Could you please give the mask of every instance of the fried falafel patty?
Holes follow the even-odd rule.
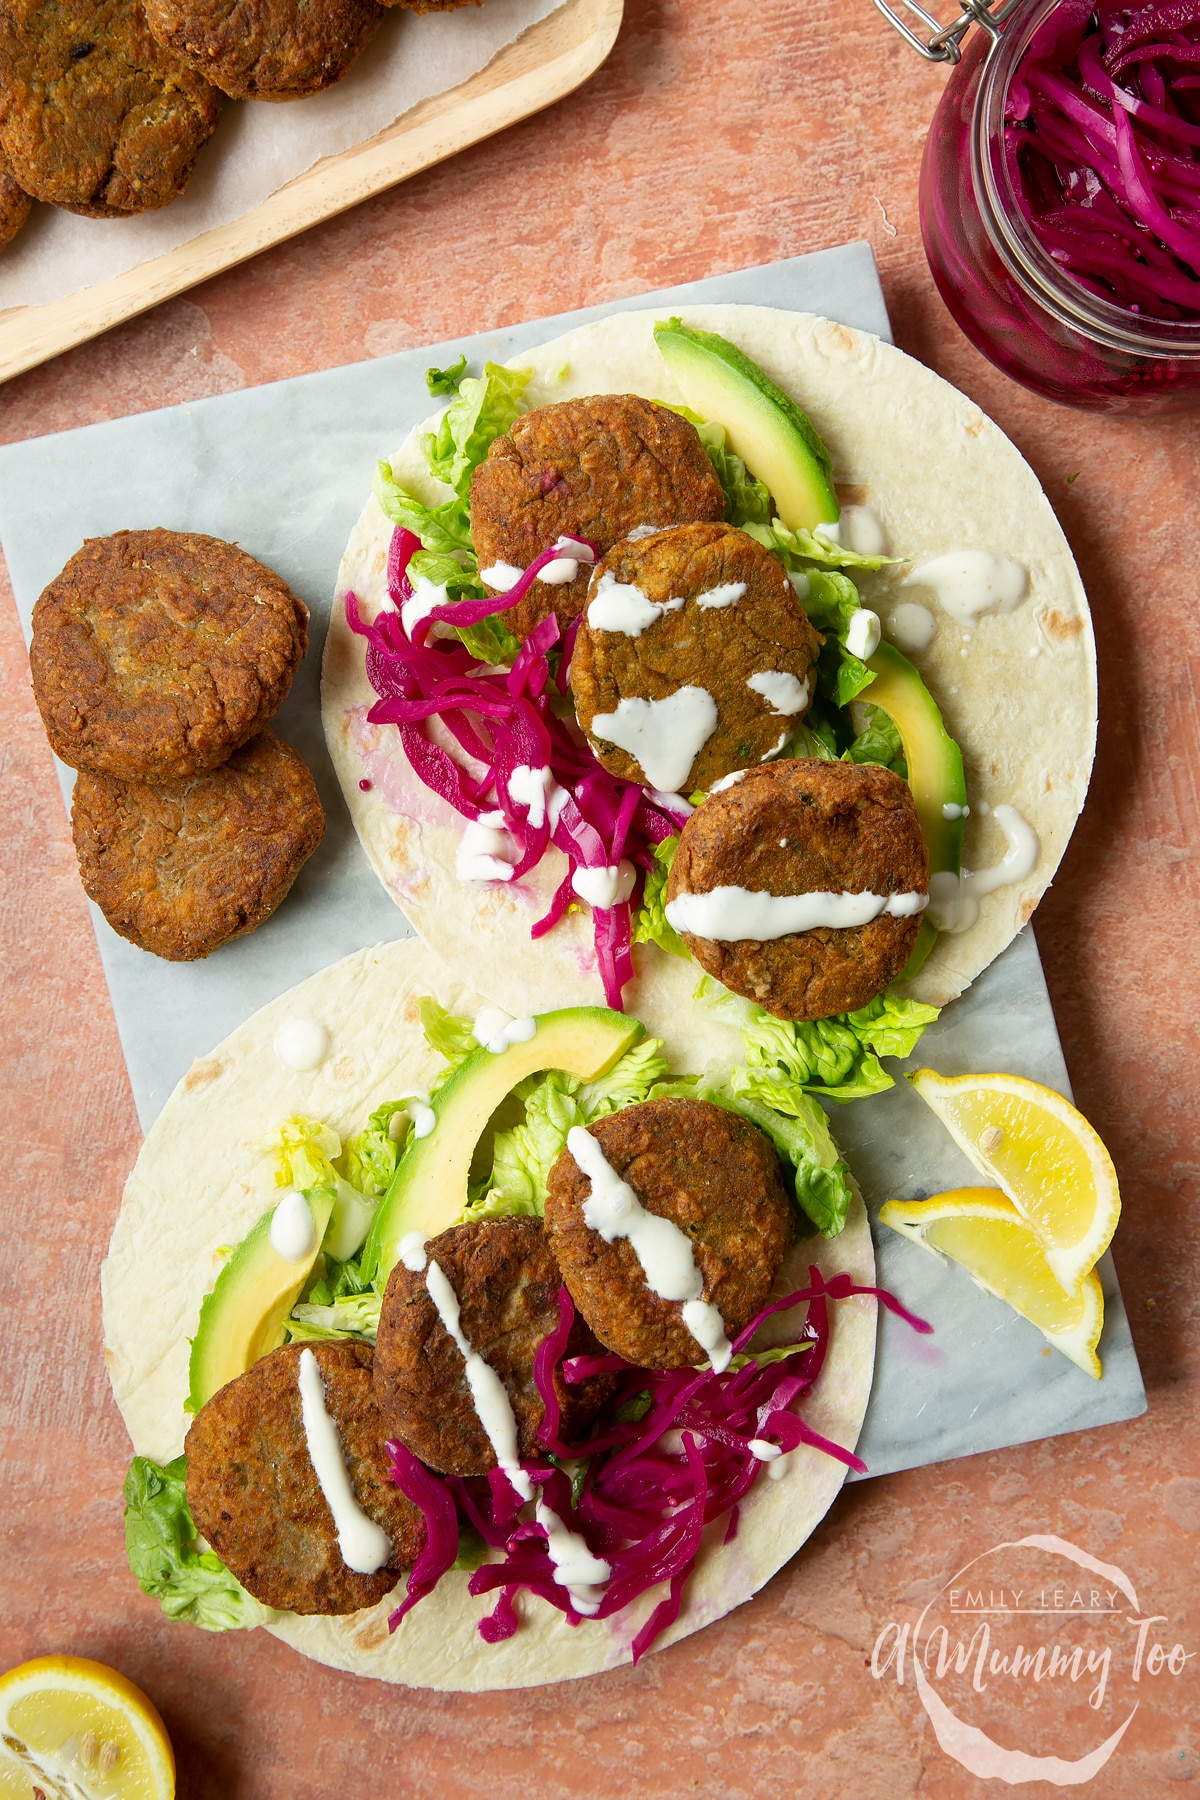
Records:
[[[718,1310],[730,1340],[761,1310],[793,1236],[793,1216],[774,1149],[763,1133],[743,1118],[708,1102],[665,1096],[627,1107],[588,1126],[608,1165],[632,1188],[645,1211],[670,1220],[687,1236],[703,1282],[703,1300]],[[683,1321],[681,1302],[663,1300],[651,1288],[632,1242],[618,1236],[611,1244],[585,1222],[584,1209],[593,1187],[569,1151],[564,1149],[550,1171],[544,1226],[572,1299],[602,1344],[634,1364],[650,1368],[689,1366],[704,1360],[705,1353]]]
[[[86,541],[42,594],[34,608],[30,659],[34,693],[52,749],[69,766],[132,781],[172,782],[219,766],[280,708],[307,647],[308,610],[278,575],[229,542],[198,534],[158,529],[122,532]]]
[[[145,0],[147,20],[155,37],[171,53],[208,78],[230,97],[283,102],[317,93],[341,80],[375,32],[384,14],[378,0],[249,0]]]
[[[617,777],[670,791],[704,789],[734,770],[757,764],[780,750],[810,706],[814,683],[813,667],[822,641],[808,620],[779,559],[737,527],[693,522],[615,544],[593,571],[585,613],[575,643],[569,675],[578,718],[600,763]]]
[[[471,527],[480,569],[491,593],[507,591],[518,573],[561,536],[586,537],[601,556],[637,526],[723,520],[723,493],[695,427],[667,408],[633,395],[600,395],[548,405],[520,416],[507,435],[494,440],[471,482]],[[564,626],[581,611],[588,589],[591,566],[581,563],[574,579],[558,585],[536,580],[530,593],[502,618],[508,629],[523,640],[552,610]],[[511,572],[506,586],[487,582],[487,572],[501,565]]]
[[[4,0],[0,8],[0,144],[22,189],[36,198],[87,216],[118,217],[163,207],[184,191],[198,152],[215,130],[222,102],[219,90],[161,46],[149,30],[141,0]]]
[[[16,235],[28,218],[33,202],[17,182],[2,148],[0,148],[0,249],[4,248]]]
[[[187,1501],[199,1532],[244,1587],[265,1605],[300,1614],[346,1614],[374,1604],[389,1593],[424,1548],[425,1528],[421,1512],[392,1481],[384,1427],[372,1388],[372,1348],[358,1341],[325,1341],[278,1347],[216,1393],[198,1413],[186,1436]],[[324,1388],[325,1407],[336,1426],[351,1486],[360,1509],[391,1539],[391,1557],[381,1569],[368,1575],[350,1569],[341,1556],[335,1523],[308,1452],[299,1382],[301,1353],[309,1349],[317,1360]]]
[[[227,941],[256,929],[280,904],[324,834],[325,820],[315,782],[299,753],[266,728],[214,772],[156,786],[82,772],[75,784],[71,820],[83,887],[119,935],[162,958],[177,961],[202,959]]]
[[[883,766],[796,758],[749,771],[732,786],[707,798],[683,827],[667,885],[667,916],[701,966],[730,989],[753,1000],[777,1017],[810,1021],[857,1009],[876,997],[905,966],[920,930],[922,901],[928,890],[928,856],[909,785]],[[720,939],[687,929],[688,908],[672,904],[719,889],[748,890],[751,896],[826,896],[837,902],[849,895],[889,897],[892,908],[860,924],[817,926],[762,941],[750,938]],[[734,914],[743,903],[734,895]]]
[[[513,1410],[521,1460],[545,1458],[537,1434],[545,1411],[533,1377],[537,1348],[559,1323],[558,1293],[563,1279],[540,1221],[529,1218],[502,1218],[455,1225],[427,1243],[426,1256],[440,1268],[458,1297],[462,1337],[501,1379]],[[497,1466],[496,1453],[480,1419],[467,1379],[465,1358],[442,1321],[427,1284],[427,1268],[417,1272],[398,1262],[391,1272],[381,1309],[375,1357],[375,1391],[387,1429],[431,1468],[447,1474],[478,1476]],[[555,1386],[562,1412],[559,1435],[569,1442],[584,1432],[613,1390],[611,1378],[601,1376],[568,1387],[556,1371]],[[598,1346],[582,1320],[575,1320],[566,1355],[596,1353]]]

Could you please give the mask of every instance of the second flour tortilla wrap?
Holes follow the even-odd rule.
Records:
[[[975,871],[1001,862],[1007,842],[992,812],[1010,805],[1034,828],[1041,850],[1031,873],[984,896],[976,923],[960,934],[942,933],[908,993],[938,1007],[957,996],[1025,925],[1058,867],[1087,792],[1096,732],[1095,655],[1087,602],[1070,550],[1044,492],[1020,453],[976,405],[913,359],[871,335],[810,315],[740,305],[682,308],[684,322],[728,337],[804,408],[829,447],[838,484],[847,500],[871,506],[883,523],[889,552],[906,563],[874,574],[851,571],[864,601],[887,622],[894,605],[915,601],[934,610],[939,628],[929,649],[913,657],[963,752],[969,803],[962,862]],[[538,943],[528,936],[566,872],[566,859],[553,848],[520,883],[479,885],[458,881],[454,860],[465,821],[412,774],[393,726],[370,726],[365,716],[376,697],[365,676],[365,644],[345,623],[344,596],[352,590],[369,620],[386,601],[386,557],[394,528],[372,496],[355,527],[341,564],[323,665],[322,704],[327,743],[361,841],[382,883],[420,934],[488,999],[517,1015],[557,1005],[603,1001],[587,912],[575,911]],[[625,313],[581,328],[512,360],[534,372],[524,399],[532,407],[597,393],[626,392],[682,404],[652,336],[660,311]],[[1024,565],[1029,591],[1014,611],[985,613],[964,628],[940,610],[927,587],[902,585],[910,565],[962,549],[984,549]],[[701,976],[697,966],[651,946],[635,946],[636,980],[624,1002],[675,1050],[677,1023]],[[451,492],[429,476],[419,441],[429,421],[412,428],[391,461],[396,478],[431,506]]]

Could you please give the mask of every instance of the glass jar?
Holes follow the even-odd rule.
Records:
[[[980,351],[1006,373],[1038,394],[1072,406],[1105,413],[1158,414],[1200,406],[1200,324],[1148,319],[1095,296],[1072,279],[1041,247],[1023,216],[1002,144],[1008,88],[1034,33],[1055,10],[1060,0],[1014,0],[995,18],[976,0],[968,29],[958,31],[964,42],[927,138],[920,183],[920,220],[926,252],[935,283],[955,320]]]

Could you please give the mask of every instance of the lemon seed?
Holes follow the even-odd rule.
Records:
[[[99,1738],[94,1730],[88,1729],[81,1737],[79,1745],[79,1762],[86,1768],[90,1768],[96,1761],[99,1750]]]
[[[98,1758],[98,1765],[101,1772],[105,1774],[111,1773],[118,1763],[121,1753],[120,1745],[115,1740],[105,1740],[101,1745]]]
[[[978,1146],[984,1154],[990,1154],[998,1149],[1004,1138],[1004,1132],[999,1126],[989,1125],[981,1134],[978,1141]]]

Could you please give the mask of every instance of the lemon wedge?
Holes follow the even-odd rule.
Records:
[[[913,1086],[938,1115],[974,1166],[1009,1197],[1040,1242],[1050,1269],[1066,1292],[1078,1295],[1084,1278],[1110,1243],[1121,1211],[1116,1171],[1101,1139],[1079,1112],[1059,1094],[1028,1080],[1008,1074],[974,1074],[950,1078],[928,1068],[908,1076]]]
[[[175,1793],[175,1765],[171,1745],[160,1716],[146,1695],[124,1676],[98,1662],[70,1656],[48,1656],[29,1661],[0,1676],[0,1800],[31,1800],[39,1791],[49,1800],[171,1800]]]
[[[913,1242],[962,1266],[974,1281],[1035,1325],[1052,1345],[1097,1380],[1103,1371],[1096,1350],[1103,1324],[1103,1295],[1098,1276],[1088,1272],[1076,1295],[1068,1295],[1056,1279],[1037,1238],[1012,1202],[996,1188],[963,1188],[922,1201],[889,1201],[881,1208],[881,1220]]]

